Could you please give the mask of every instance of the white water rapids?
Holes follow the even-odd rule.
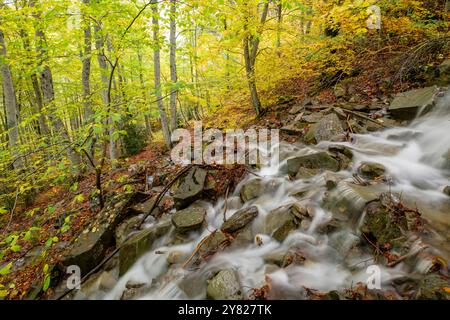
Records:
[[[253,288],[260,288],[270,281],[272,298],[285,299],[305,299],[305,287],[323,292],[347,289],[360,281],[365,283],[369,275],[366,271],[369,265],[374,264],[372,255],[365,253],[346,259],[331,245],[336,238],[352,239],[351,235],[359,234],[357,228],[348,228],[332,233],[319,232],[319,228],[331,220],[332,213],[323,208],[323,200],[327,191],[323,173],[310,179],[290,180],[286,172],[286,162],[288,158],[326,149],[331,143],[321,143],[315,146],[298,145],[282,143],[280,147],[280,164],[267,166],[256,172],[272,188],[265,194],[242,205],[238,189],[256,176],[248,175],[228,198],[227,217],[231,217],[237,210],[254,205],[258,207],[259,213],[251,226],[253,239],[258,235],[259,241],[234,243],[198,266],[182,268],[182,263],[168,265],[167,258],[170,253],[176,251],[184,261],[188,259],[202,239],[212,231],[220,228],[223,221],[224,198],[215,203],[201,202],[207,209],[206,227],[201,231],[191,233],[189,240],[181,244],[166,246],[170,235],[163,237],[156,242],[148,253],[141,257],[127,273],[121,277],[113,289],[107,292],[98,291],[91,298],[120,299],[128,282],[148,284],[150,289],[140,299],[205,299],[207,280],[221,269],[232,268],[238,272],[245,297],[249,297]],[[393,193],[401,193],[408,203],[421,209],[423,218],[427,220],[436,232],[428,241],[434,246],[433,252],[448,259],[450,255],[449,241],[450,213],[444,208],[450,208],[450,198],[441,191],[450,183],[450,173],[445,166],[444,157],[450,149],[450,94],[446,94],[430,113],[414,121],[408,127],[397,127],[363,135],[353,135],[352,142],[340,143],[354,150],[354,157],[349,168],[338,173],[344,180],[353,181],[352,175],[363,160],[384,164],[391,181],[389,188]],[[300,203],[313,213],[312,221],[293,232],[281,243],[264,233],[265,218],[270,211],[295,202]],[[284,268],[266,262],[268,257],[287,252],[292,247],[300,248],[307,261],[301,265],[290,265]],[[393,278],[407,275],[412,271],[402,263],[390,268],[381,266],[381,284],[383,290],[389,289]]]

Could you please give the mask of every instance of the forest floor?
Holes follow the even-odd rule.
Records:
[[[17,240],[18,251],[10,250],[2,254],[0,261],[0,269],[12,261],[11,272],[3,277],[1,281],[0,292],[12,299],[21,299],[29,297],[34,285],[43,281],[46,275],[46,265],[56,265],[61,258],[68,244],[85,229],[99,212],[98,206],[91,196],[95,183],[95,175],[91,173],[79,178],[76,189],[60,185],[39,192],[27,208],[17,208],[13,216],[1,216],[0,224],[3,234],[22,234],[31,230],[31,241]],[[219,129],[232,128],[248,128],[252,126],[271,128],[281,128],[291,106],[299,103],[309,96],[316,100],[318,104],[331,104],[350,100],[354,104],[383,104],[397,92],[423,85],[423,80],[397,83],[390,87],[386,86],[394,75],[392,67],[398,54],[389,52],[389,48],[378,52],[369,50],[357,60],[359,75],[346,79],[342,83],[322,89],[316,78],[302,79],[287,79],[269,92],[261,92],[261,96],[270,98],[274,103],[267,105],[262,116],[256,119],[247,99],[229,104],[202,119],[204,127],[214,127]],[[179,169],[169,163],[169,155],[162,141],[151,141],[146,148],[136,155],[122,160],[120,169],[104,171],[102,178],[105,194],[118,193],[132,190],[147,191],[147,178],[161,179],[161,183]],[[45,257],[37,263],[27,263],[39,255]],[[286,135],[281,135],[284,140],[291,141],[296,138]],[[434,65],[440,64],[444,59],[430,62]],[[71,226],[64,232],[60,231],[66,224]],[[77,213],[70,216],[70,222],[66,219],[71,212]],[[33,230],[32,226],[40,229]],[[41,250],[42,246],[48,249]]]

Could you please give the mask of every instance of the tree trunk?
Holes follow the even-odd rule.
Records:
[[[82,80],[83,94],[84,116],[84,120],[86,123],[90,121],[93,115],[93,111],[91,105],[90,79],[91,67],[91,26],[88,17],[85,17],[84,40],[84,45],[82,61]],[[83,0],[83,3],[89,7],[90,0]]]
[[[67,155],[72,165],[73,170],[78,175],[80,171],[81,159],[80,154],[75,151],[72,145],[67,128],[65,127],[63,122],[56,114],[56,108],[54,104],[54,99],[55,99],[52,73],[50,67],[43,63],[48,59],[47,54],[47,46],[44,33],[41,28],[37,26],[35,33],[37,41],[37,49],[39,64],[42,69],[41,73],[39,75],[40,85],[41,93],[42,91],[43,104],[48,110],[48,117],[56,133],[60,134],[64,144],[68,144],[67,149]],[[38,24],[41,19],[40,13],[38,12],[33,14]],[[30,1],[30,7],[34,7],[35,1]]]
[[[91,24],[89,20],[89,17],[85,16],[84,19],[84,44],[82,56],[82,78],[83,100],[84,114],[83,119],[83,123],[87,124],[91,121],[94,114],[92,107],[92,103],[90,85],[91,63],[92,43],[92,39]],[[95,159],[94,151],[95,149],[95,140],[97,139],[93,139],[89,146],[88,144],[87,153],[91,160]],[[83,0],[83,2],[86,6],[90,6],[90,0]],[[91,165],[91,161],[87,161],[88,164]]]
[[[176,85],[177,81],[176,54],[176,6],[177,0],[170,0],[171,5],[170,10],[170,75],[172,84]],[[171,131],[174,131],[177,127],[177,91],[172,87],[170,95],[170,101],[171,121],[170,127],[171,125]]]
[[[262,37],[262,29],[266,21],[268,13],[269,5],[268,0],[264,5],[264,7],[261,16],[260,24],[257,31],[257,34],[251,35],[248,26],[248,17],[244,23],[244,29],[246,33],[243,40],[244,54],[245,66],[247,79],[251,97],[253,107],[257,116],[261,115],[260,114],[261,108],[261,104],[257,90],[256,83],[255,66],[261,35]],[[250,13],[247,12],[247,18]]]
[[[12,156],[14,157],[14,161],[13,166],[15,169],[19,169],[23,167],[23,159],[18,157],[19,153],[17,149],[19,144],[19,135],[18,124],[17,120],[18,116],[17,102],[10,68],[8,64],[5,63],[1,65],[1,71],[3,82],[3,87],[4,99],[6,115],[6,124],[8,132],[8,140]],[[6,47],[4,39],[4,35],[2,30],[0,30],[0,55],[4,58],[6,58]]]
[[[277,56],[281,56],[281,51],[279,50],[281,46],[281,39],[282,21],[282,0],[279,0],[277,6],[277,35],[276,46],[278,50],[277,54],[279,55]]]
[[[107,106],[111,105],[110,96],[108,93],[109,82],[108,75],[108,70],[107,61],[104,52],[105,43],[103,35],[101,35],[101,30],[99,26],[95,25],[94,29],[96,36],[96,48],[98,52],[97,57],[98,63],[101,71],[102,93],[103,102]],[[116,151],[116,142],[113,137],[114,130],[114,126],[112,117],[108,116],[106,123],[108,127],[109,141],[109,157],[111,161],[113,168],[117,167],[116,166],[115,162],[117,158]]]
[[[171,144],[170,135],[167,116],[164,105],[162,97],[161,89],[161,85],[160,54],[159,31],[159,25],[157,0],[152,0],[152,11],[153,15],[152,20],[153,29],[154,53],[154,76],[155,88],[156,92],[157,104],[160,114],[162,129],[165,142],[167,147],[170,148]]]
[[[143,70],[142,56],[139,46],[138,48],[137,54],[138,58],[139,68],[138,67],[140,85],[143,97],[144,105],[147,105],[147,96],[145,90],[145,85],[144,81]],[[146,132],[147,136],[151,138],[152,132],[152,131],[149,114],[145,113],[144,116]]]

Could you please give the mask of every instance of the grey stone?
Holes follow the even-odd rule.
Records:
[[[197,204],[194,204],[186,208],[178,211],[172,215],[172,222],[178,232],[182,233],[198,229],[202,227],[205,217],[206,213],[206,209],[201,206]]]
[[[198,167],[192,167],[185,176],[180,179],[180,183],[177,188],[173,196],[176,209],[182,209],[188,206],[195,201],[200,198],[204,189],[207,172],[203,169]]]
[[[358,169],[358,173],[361,177],[372,180],[381,177],[385,174],[386,170],[386,169],[382,164],[371,162],[362,162]]]
[[[119,254],[119,274],[121,275],[125,274],[132,265],[144,254],[150,250],[155,240],[167,233],[170,229],[171,225],[170,221],[164,221],[148,229],[140,231],[140,232],[134,235],[124,243],[120,249]]]
[[[233,233],[243,228],[248,224],[254,219],[255,219],[258,214],[258,207],[252,206],[248,208],[242,209],[234,213],[227,221],[222,224],[221,230],[228,233]]]
[[[389,107],[389,110],[392,117],[396,119],[407,120],[413,120],[416,116],[425,114],[427,112],[434,106],[435,102],[435,95],[437,91],[437,86],[432,86],[419,89],[416,89],[401,93],[397,94]]]
[[[245,202],[249,201],[262,195],[265,191],[266,190],[264,182],[261,179],[257,178],[250,181],[243,185],[240,191],[240,196],[242,201]]]
[[[208,281],[207,290],[207,295],[208,299],[219,300],[239,300],[243,299],[242,290],[238,275],[234,270],[230,269],[226,269],[221,271]]]
[[[299,171],[303,176],[307,176],[309,174],[313,175],[325,170],[335,171],[339,171],[339,162],[328,154],[327,152],[320,152],[312,154],[293,158],[287,160],[288,171],[289,175],[294,176],[298,175]]]
[[[321,141],[326,141],[330,140],[334,137],[345,133],[345,132],[339,119],[335,113],[333,113],[323,116],[321,120],[313,125],[308,131],[304,138],[305,143],[311,143],[309,144],[317,143]]]

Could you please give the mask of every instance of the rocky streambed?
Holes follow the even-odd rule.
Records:
[[[150,213],[155,197],[148,199],[142,194],[117,195],[88,231],[80,236],[67,253],[61,266],[80,265],[84,275],[102,260],[111,245],[120,246],[119,253],[66,298],[79,299],[449,299],[448,263],[450,256],[450,93],[436,88],[427,88],[397,96],[388,109],[363,110],[360,106],[316,106],[308,101],[291,109],[290,117],[281,131],[301,139],[294,143],[282,142],[279,146],[280,162],[254,169],[228,194],[214,201],[210,198],[215,172],[193,165],[165,197],[175,205],[171,210],[158,206]],[[150,214],[139,230],[132,228],[146,214]],[[56,289],[55,297],[66,289],[64,279]],[[415,117],[408,125],[401,122]]]

